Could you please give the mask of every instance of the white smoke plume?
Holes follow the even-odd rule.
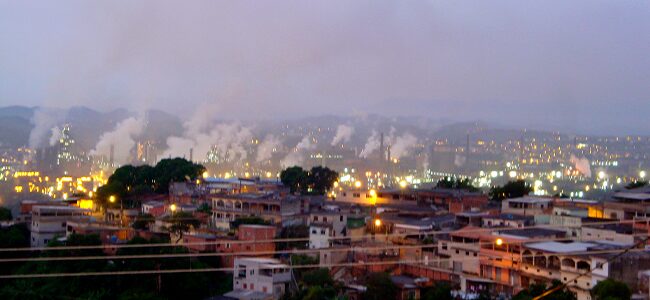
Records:
[[[409,133],[404,134],[404,135],[396,137],[389,137],[389,141],[391,146],[391,158],[400,158],[408,154],[409,152],[417,142],[417,138],[413,135]]]
[[[304,162],[305,156],[305,152],[316,148],[316,144],[312,142],[312,138],[309,136],[305,136],[288,155],[283,158],[280,162],[281,166],[285,168],[293,166],[301,166]]]
[[[49,140],[49,146],[53,146],[57,144],[57,143],[61,137],[61,129],[57,126],[56,126],[51,129],[51,134]]]
[[[332,147],[342,143],[346,143],[349,142],[354,132],[354,127],[353,127],[349,125],[342,124],[337,127],[337,129],[336,133],[331,143]]]
[[[270,159],[276,150],[281,144],[280,139],[272,134],[268,134],[265,138],[259,145],[257,149],[257,153],[256,160],[259,163]]]
[[[366,158],[380,147],[380,137],[378,133],[378,132],[373,130],[372,134],[371,134],[359,155],[359,157],[364,158]]]
[[[60,123],[65,121],[66,111],[58,109],[44,108],[39,108],[34,111],[31,122],[34,126],[30,133],[29,140],[29,148],[35,149],[43,147],[50,139],[52,133],[52,129]]]
[[[591,177],[592,175],[589,160],[585,157],[579,158],[572,154],[570,158],[570,161],[578,171],[586,177]]]
[[[131,161],[131,152],[136,143],[135,140],[144,130],[146,123],[143,117],[130,117],[118,123],[113,130],[102,134],[99,141],[96,145],[94,149],[90,151],[90,154],[96,156],[102,155],[108,158],[110,155],[110,151],[111,145],[114,149],[114,163],[119,164],[125,164]]]
[[[456,154],[454,160],[454,164],[456,167],[460,167],[464,165],[466,162],[466,156],[460,154]]]
[[[180,137],[171,136],[167,140],[167,149],[161,156],[161,158],[174,157],[188,157],[191,148],[194,154],[193,160],[198,161],[204,161],[208,152],[214,148],[221,154],[228,154],[227,159],[232,161],[237,160],[245,160],[248,156],[247,146],[253,138],[251,128],[243,126],[238,123],[223,123],[211,126],[210,114],[205,114],[204,117],[197,117],[202,120],[193,120],[185,123],[185,131],[184,136]]]

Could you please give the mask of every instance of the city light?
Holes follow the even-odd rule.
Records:
[[[174,212],[178,209],[177,208],[176,204],[171,204],[170,206],[170,210],[173,212]]]
[[[377,227],[381,226],[382,224],[381,220],[377,218],[377,219],[374,220],[374,225]]]
[[[116,201],[116,197],[114,195],[110,195],[112,196],[109,196],[109,202],[114,203]]]
[[[647,174],[646,175],[646,171],[640,171],[639,173],[639,177],[643,179],[645,178]]]
[[[360,188],[362,185],[361,181],[357,181],[359,180],[355,181],[354,185],[356,188]]]
[[[495,243],[498,247],[499,246],[503,245],[503,240],[500,238],[498,238]]]

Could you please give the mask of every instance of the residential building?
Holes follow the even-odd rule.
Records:
[[[74,221],[86,221],[90,220],[90,211],[87,210],[69,206],[33,206],[32,209],[31,232],[31,247],[44,247],[51,241],[58,237],[65,237],[67,229],[67,222]]]
[[[279,260],[270,258],[236,258],[234,262],[233,281],[233,291],[223,295],[237,299],[280,299],[285,293],[292,277],[291,270],[288,265],[281,263]]]

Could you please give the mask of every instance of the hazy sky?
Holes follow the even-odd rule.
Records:
[[[55,106],[85,105],[102,110],[124,107],[134,110],[153,108],[190,115],[200,103],[211,103],[224,118],[282,118],[305,115],[375,113],[390,115],[421,115],[456,120],[486,120],[501,124],[592,133],[650,133],[650,1],[521,1],[238,1],[52,1],[0,0],[0,106],[17,104]]]

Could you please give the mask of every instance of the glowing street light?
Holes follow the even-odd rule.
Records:
[[[500,238],[498,238],[495,242],[496,245],[499,246],[503,245],[503,240]]]
[[[354,185],[355,185],[356,188],[360,188],[362,185],[362,183],[358,180],[357,180]]]
[[[399,182],[400,188],[406,188],[407,184],[408,183],[404,180],[403,180]]]
[[[646,175],[646,171],[640,171],[639,173],[639,177],[643,179],[644,178],[645,178],[647,174]]]
[[[170,211],[171,209],[172,213],[176,211],[177,209],[177,208],[176,204],[171,204],[170,207]]]
[[[380,219],[378,218],[374,220],[374,224],[376,227],[380,227],[382,223]]]
[[[110,195],[112,196],[109,196],[109,202],[114,203],[116,201],[116,197],[114,195]]]

